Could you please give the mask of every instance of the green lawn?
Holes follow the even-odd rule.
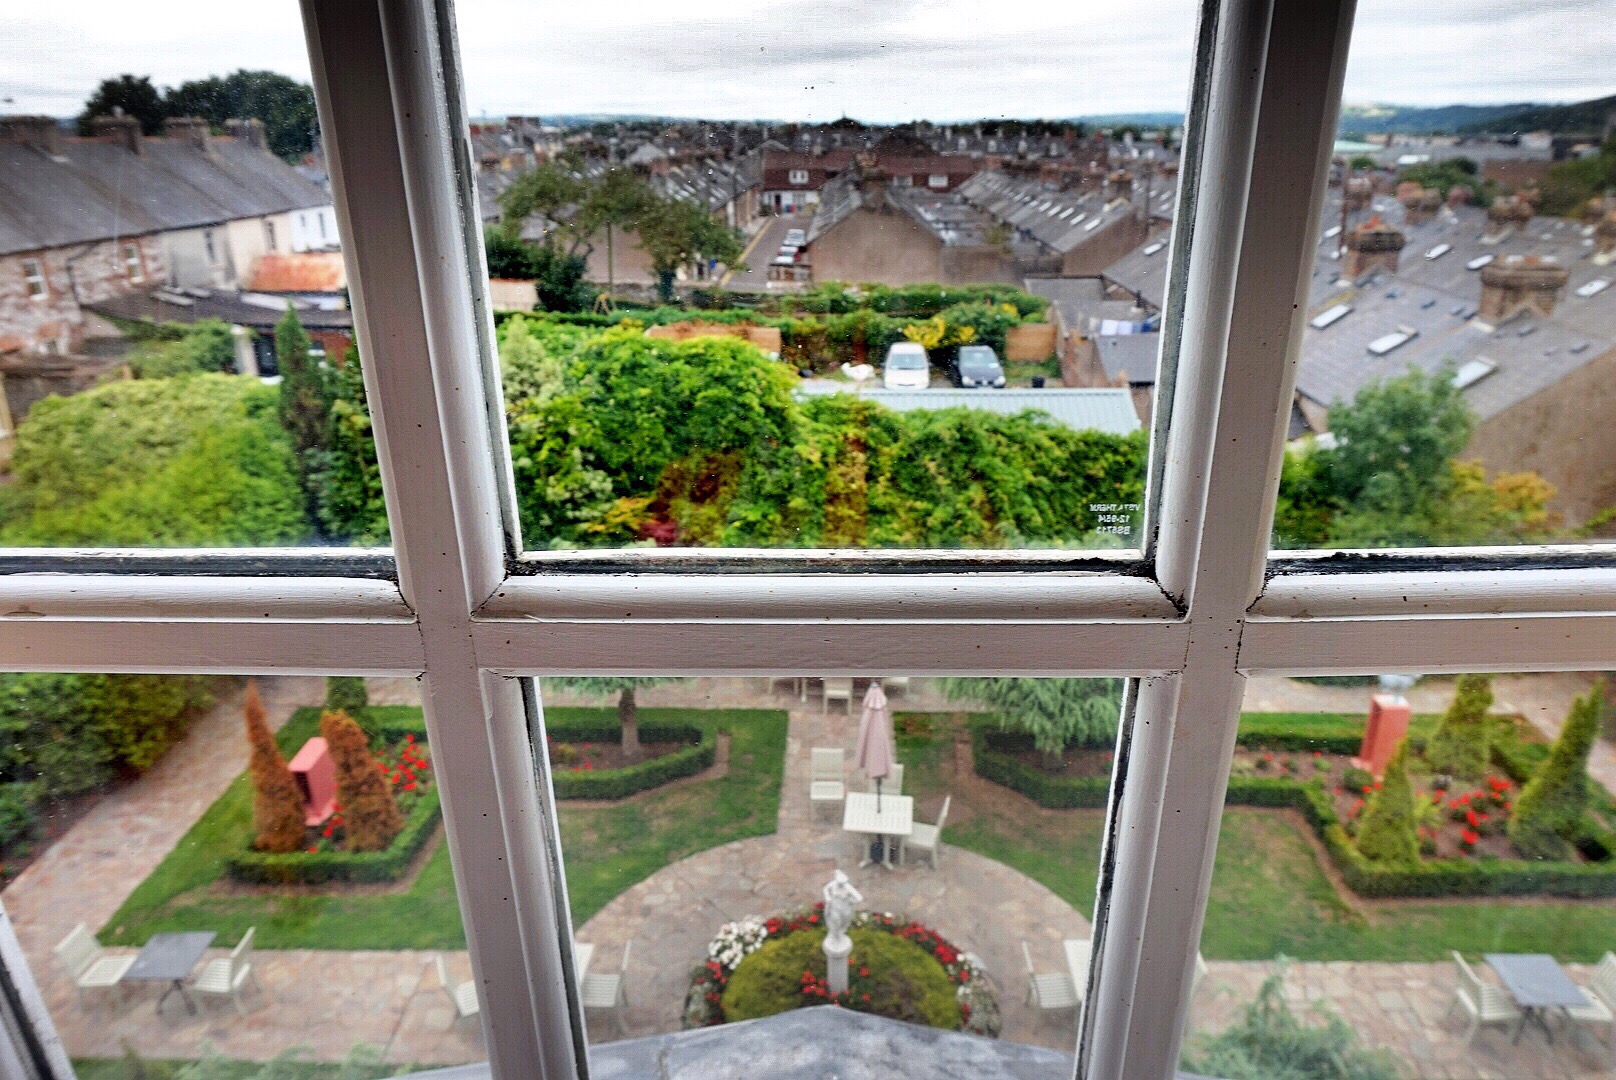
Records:
[[[218,931],[221,944],[233,943],[248,926],[258,926],[257,944],[262,948],[365,949],[436,949],[465,947],[447,847],[439,841],[418,877],[400,892],[364,891],[277,895],[261,892],[233,893],[221,879],[223,855],[243,843],[250,829],[251,791],[244,776],[233,782],[149,877],[138,886],[99,934],[106,944],[139,945],[156,932],[204,929]],[[682,719],[731,731],[730,772],[722,779],[686,784],[601,809],[561,805],[560,814],[570,898],[575,920],[580,923],[622,890],[670,862],[728,840],[772,832],[776,822],[785,743],[786,715],[779,711],[641,709],[642,718]],[[288,756],[318,729],[317,711],[301,709],[276,737]],[[552,715],[610,714],[606,709],[551,709]],[[419,718],[419,709],[398,706],[399,714]]]
[[[1473,955],[1487,951],[1551,953],[1566,961],[1593,961],[1616,944],[1616,901],[1383,901],[1354,910],[1343,903],[1324,874],[1299,817],[1278,811],[1232,806],[1224,814],[1203,940],[1203,952],[1209,959],[1268,960],[1281,953],[1301,960],[1445,960],[1451,948]],[[1082,913],[1093,910],[1103,810],[1049,811],[1007,798],[1003,809],[980,808],[944,830],[946,841],[1005,863],[1048,886]],[[899,756],[906,764],[905,789],[929,804],[946,790],[943,768],[950,736],[899,739]]]
[[[385,1064],[371,1065],[287,1060],[273,1063],[273,1071],[268,1073],[275,1080],[379,1080],[417,1071],[418,1067]],[[140,1060],[138,1073],[135,1065],[126,1059],[99,1059],[74,1059],[72,1063],[78,1080],[166,1080],[181,1067],[193,1063],[189,1060]],[[209,1060],[208,1080],[258,1080],[272,1067],[257,1061]]]

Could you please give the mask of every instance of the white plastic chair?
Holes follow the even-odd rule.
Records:
[[[456,1021],[477,1016],[480,1012],[480,1004],[474,981],[468,981],[458,984],[451,981],[444,956],[440,953],[436,960],[437,970],[440,982],[456,1009]]]
[[[580,987],[582,1003],[585,1009],[612,1009],[622,1032],[628,1034],[621,1007],[628,1004],[626,992],[626,971],[629,961],[631,946],[630,942],[625,944],[619,971],[612,974],[586,974]]]
[[[841,804],[845,800],[844,771],[844,751],[839,748],[829,748],[815,747],[811,752],[810,802],[812,812],[817,816],[821,806]]]
[[[946,797],[935,825],[922,822],[914,822],[911,835],[904,841],[903,850],[905,862],[911,847],[926,856],[934,870],[938,868],[937,860],[940,841],[940,834],[945,824],[951,801],[951,795]]]
[[[1457,1008],[1461,1008],[1471,1020],[1465,1036],[1466,1043],[1470,1042],[1482,1025],[1504,1025],[1521,1022],[1522,1014],[1504,989],[1483,982],[1459,953],[1455,949],[1452,954],[1457,969],[1457,981],[1454,1000],[1450,1006],[1449,1015]]]
[[[889,774],[880,781],[880,793],[887,795],[902,795],[904,768],[903,764],[894,762],[891,766]],[[873,793],[877,791],[877,782],[871,778],[868,782],[868,790]]]
[[[1607,951],[1591,973],[1588,986],[1582,988],[1587,1001],[1586,1005],[1571,1007],[1567,1011],[1571,1019],[1580,1025],[1599,1024],[1607,1025],[1607,1040],[1613,1053],[1616,1053],[1616,953]]]
[[[230,996],[239,1015],[246,1016],[240,997],[241,988],[250,980],[256,989],[263,991],[250,964],[256,927],[249,927],[227,957],[213,959],[207,963],[193,981],[192,988],[199,995]]]
[[[84,924],[80,923],[56,946],[54,950],[68,972],[79,994],[82,1006],[86,990],[118,988],[125,974],[135,961],[135,956],[109,956]]]
[[[1069,973],[1038,974],[1035,970],[1027,941],[1021,943],[1028,975],[1028,986],[1027,1003],[1034,1006],[1043,1012],[1077,1008],[1081,1002],[1081,998]]]
[[[850,716],[853,685],[853,679],[849,678],[827,678],[823,679],[822,698],[822,713],[828,713],[829,707],[833,701],[842,702]]]

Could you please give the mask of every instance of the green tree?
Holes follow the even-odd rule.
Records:
[[[1282,956],[1281,969],[1265,979],[1254,998],[1234,1022],[1215,1035],[1195,1037],[1185,1055],[1184,1068],[1195,1073],[1232,1080],[1397,1080],[1402,1074],[1395,1059],[1385,1049],[1363,1046],[1355,1029],[1336,1013],[1317,1008],[1322,1024],[1304,1025],[1287,1004],[1283,990],[1284,974]]]
[[[1582,824],[1589,797],[1588,759],[1599,729],[1604,690],[1604,682],[1599,682],[1585,695],[1576,700],[1549,755],[1515,801],[1507,827],[1510,842],[1523,857],[1535,859],[1562,859],[1571,856],[1571,843]]]
[[[331,676],[326,679],[325,708],[330,711],[342,711],[355,718],[369,706],[368,691],[363,677],[349,677]]]
[[[233,373],[235,365],[235,336],[231,327],[219,319],[203,319],[192,325],[160,328],[132,354],[131,363],[137,375],[142,378],[161,378],[200,373]]]
[[[552,686],[586,695],[599,697],[617,694],[617,712],[622,731],[622,748],[625,759],[631,762],[640,760],[643,755],[638,733],[637,690],[673,680],[668,678],[654,677],[554,677],[544,680]]]
[[[1121,684],[1119,680],[1087,678],[949,678],[942,681],[943,692],[950,700],[975,702],[993,709],[1001,729],[1025,732],[1033,737],[1036,747],[1049,759],[1057,759],[1070,747],[1109,747],[1115,743],[1120,716]]]
[[[547,162],[516,177],[500,198],[502,221],[500,232],[511,239],[519,236],[522,225],[536,215],[560,234],[559,238],[568,254],[587,254],[592,229],[577,221],[580,206],[589,194],[589,184],[576,173],[553,162]]]
[[[659,295],[665,303],[674,298],[674,282],[678,270],[704,260],[713,260],[731,266],[738,266],[743,247],[736,232],[711,214],[704,206],[686,199],[656,198],[646,203],[634,217],[635,228],[642,249],[649,259],[656,277]]]
[[[87,101],[79,119],[81,134],[92,134],[90,121],[97,116],[124,115],[135,118],[146,136],[160,134],[163,120],[169,115],[158,90],[153,84],[150,77],[123,74],[102,80]]]
[[[272,153],[292,161],[311,151],[318,133],[318,118],[312,86],[272,71],[240,69],[224,77],[214,76],[186,82],[165,92],[163,104],[167,116],[196,116],[207,120],[215,130],[222,130],[227,120],[255,118],[263,122],[267,146]]]
[[[315,516],[322,533],[335,541],[366,546],[385,545],[390,537],[378,462],[357,349],[350,348],[343,364],[329,372],[328,426],[324,449],[311,456],[308,466],[309,488],[316,496]]]
[[[302,543],[308,535],[291,444],[275,418],[276,390],[251,379],[205,374],[169,379],[147,379],[110,383],[68,398],[50,397],[36,404],[17,431],[8,519],[0,531],[4,543],[26,546],[270,546]]]
[[[1425,187],[1436,188],[1445,199],[1455,186],[1469,191],[1472,201],[1484,205],[1496,195],[1496,184],[1480,179],[1476,162],[1463,156],[1432,162],[1423,162],[1404,168],[1399,174],[1399,181],[1416,182]]]
[[[557,312],[586,312],[593,306],[596,292],[585,280],[586,262],[583,257],[564,252],[555,244],[531,244],[521,240],[502,228],[491,228],[485,234],[485,247],[490,277],[533,281],[540,310]]]
[[[1415,828],[1414,793],[1407,774],[1406,757],[1407,744],[1405,739],[1393,754],[1377,789],[1372,792],[1359,823],[1356,838],[1358,849],[1368,859],[1386,864],[1411,865],[1419,861],[1419,846]]]
[[[331,431],[329,378],[324,364],[312,355],[311,342],[294,309],[290,305],[276,327],[275,342],[277,363],[280,374],[278,416],[291,439],[305,498],[306,513],[310,522],[319,522],[318,511],[321,494],[315,487],[314,479],[320,463],[326,460]]]
[[[1589,200],[1603,195],[1616,186],[1616,138],[1607,138],[1602,144],[1598,153],[1582,158],[1560,162],[1552,166],[1543,187],[1541,208],[1544,213],[1578,219]]]
[[[1414,369],[1401,376],[1364,386],[1350,405],[1331,408],[1328,421],[1337,443],[1331,450],[1321,451],[1337,497],[1349,506],[1372,510],[1420,507],[1441,495],[1446,482],[1448,463],[1464,449],[1474,428],[1474,417],[1452,379],[1452,372],[1445,368],[1429,375]]]
[[[1490,723],[1488,713],[1494,701],[1490,676],[1479,674],[1463,674],[1458,679],[1454,698],[1428,742],[1425,754],[1427,761],[1436,772],[1477,781],[1484,776],[1490,765]]]

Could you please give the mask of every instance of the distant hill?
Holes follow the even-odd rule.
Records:
[[[1611,114],[1616,108],[1616,95],[1572,104],[1520,106],[1506,113],[1470,123],[1459,130],[1469,132],[1508,133],[1546,130],[1557,133],[1578,134],[1603,132]]]
[[[1345,104],[1342,108],[1338,131],[1344,136],[1382,134],[1393,132],[1409,134],[1443,134],[1486,128],[1496,118],[1533,109],[1556,107],[1517,103],[1511,104],[1478,106],[1460,104],[1436,107],[1416,107],[1380,104]]]
[[[1091,115],[1071,118],[1072,120],[1094,127],[1114,127],[1128,125],[1144,128],[1174,127],[1183,124],[1184,114],[1180,112],[1138,112]]]

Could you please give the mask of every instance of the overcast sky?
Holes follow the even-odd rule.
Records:
[[[600,4],[510,0],[459,0],[458,9],[469,107],[474,114],[617,113],[828,120],[845,113],[869,121],[1045,116],[1183,110],[1189,70],[1194,4],[1180,0],[1031,0],[1013,4],[980,0],[630,0]],[[1424,105],[1584,100],[1616,91],[1616,25],[1610,0],[1361,0],[1345,100]],[[232,3],[227,0],[98,0],[26,5],[9,0],[0,9],[0,111],[74,115],[99,79],[124,72],[150,75],[161,86],[241,67],[266,68],[307,79],[308,67],[296,3],[283,0]]]

